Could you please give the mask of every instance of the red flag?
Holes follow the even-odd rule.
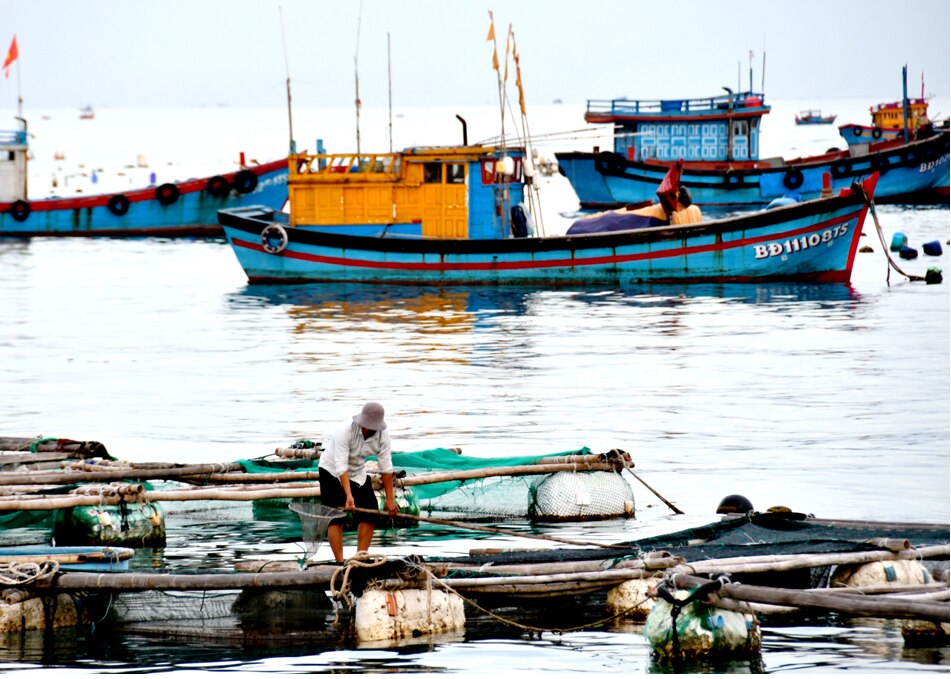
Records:
[[[18,58],[18,50],[16,36],[14,35],[9,49],[2,67],[4,69],[5,77],[9,79],[9,66]]]
[[[681,172],[684,165],[684,159],[677,159],[670,167],[667,173],[656,192],[662,205],[666,212],[670,213],[674,211],[676,207],[679,193]]]

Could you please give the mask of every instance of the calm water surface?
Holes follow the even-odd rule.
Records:
[[[714,508],[727,493],[743,493],[761,510],[777,504],[828,518],[948,522],[949,509],[949,284],[911,283],[888,269],[873,226],[867,223],[864,240],[875,252],[858,255],[852,285],[781,285],[649,286],[620,289],[461,288],[438,289],[334,285],[250,286],[226,243],[213,241],[40,239],[0,241],[0,435],[101,440],[116,457],[137,461],[210,462],[262,456],[299,438],[327,440],[334,424],[371,398],[384,403],[396,449],[460,446],[469,455],[551,454],[586,445],[597,453],[618,447],[632,453],[639,475],[686,513],[678,518],[636,481],[636,520],[532,527],[533,532],[608,542],[715,521]],[[529,671],[604,674],[655,671],[639,626],[624,624],[542,637],[478,616],[463,635],[422,641],[395,648],[368,648],[335,640],[332,632],[299,645],[206,632],[189,638],[155,634],[38,636],[0,648],[3,670],[63,676],[84,672],[445,672],[470,676]],[[948,671],[948,650],[904,650],[898,625],[835,617],[789,627],[766,621],[762,657],[757,662],[686,669],[723,672]],[[137,565],[227,570],[242,558],[294,558],[301,550],[299,527],[257,518],[247,507],[186,514],[179,503],[169,519],[169,547],[137,555]],[[378,534],[373,550],[391,554],[465,554],[473,546],[539,546],[536,540],[421,529]],[[879,207],[886,239],[903,230],[914,247],[939,239],[946,254],[900,264],[913,274],[938,265],[948,276],[948,209]],[[553,177],[543,185],[551,232],[565,228],[577,204],[563,178]],[[551,625],[567,626],[599,615],[588,610]]]

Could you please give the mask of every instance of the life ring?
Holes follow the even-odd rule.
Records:
[[[128,211],[130,203],[128,199],[124,195],[118,194],[112,196],[109,200],[107,205],[108,209],[113,215],[118,216],[125,215]]]
[[[271,254],[277,254],[283,251],[286,247],[288,243],[288,236],[286,230],[280,224],[272,223],[263,229],[260,236],[260,241],[262,246],[265,251]]]
[[[873,128],[872,133],[871,133],[873,138],[878,139],[882,137],[883,132],[881,128],[877,127]]]
[[[180,195],[178,187],[173,184],[167,183],[160,186],[156,189],[156,198],[161,205],[168,206],[176,202]]]
[[[249,170],[245,169],[236,173],[233,182],[233,186],[239,193],[244,194],[252,192],[257,186],[258,182],[258,178],[256,174]]]
[[[224,177],[218,175],[210,178],[206,183],[205,190],[210,196],[217,198],[225,196],[230,189],[228,182]]]
[[[856,125],[857,126],[854,126],[852,130],[853,134],[857,137],[862,137],[864,133],[864,128],[860,126]]]
[[[794,190],[802,186],[804,179],[802,172],[797,168],[789,168],[785,174],[783,179],[783,183],[786,188]]]
[[[9,212],[14,220],[18,222],[23,222],[28,218],[31,212],[31,207],[29,203],[23,200],[17,200],[10,207]]]
[[[842,178],[850,175],[852,171],[851,163],[847,160],[840,160],[832,163],[830,170],[832,177],[837,178]]]

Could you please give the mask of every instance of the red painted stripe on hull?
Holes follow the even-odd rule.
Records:
[[[387,269],[410,271],[431,271],[526,270],[541,268],[591,266],[676,257],[700,253],[726,250],[774,240],[790,238],[846,222],[855,217],[858,213],[851,213],[837,218],[780,233],[769,234],[760,237],[667,250],[626,255],[615,255],[581,258],[566,258],[551,260],[528,260],[496,262],[449,263],[382,262],[378,261],[326,256],[297,252],[285,251],[276,256],[324,264],[356,268]],[[265,252],[260,243],[234,239],[234,245],[259,252]],[[858,238],[853,238],[852,249],[845,275],[850,271]]]

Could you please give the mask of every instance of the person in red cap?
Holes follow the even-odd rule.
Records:
[[[335,431],[328,449],[321,455],[319,465],[319,481],[321,492],[321,503],[326,507],[343,507],[347,510],[359,508],[377,510],[378,506],[371,482],[366,470],[366,458],[376,455],[385,493],[385,507],[391,516],[396,516],[397,508],[394,495],[390,437],[386,429],[383,406],[375,402],[367,402],[360,412],[340,424]],[[358,513],[357,552],[366,552],[370,547],[376,521],[373,515]],[[328,541],[336,561],[343,562],[343,519],[331,521],[328,530]]]

